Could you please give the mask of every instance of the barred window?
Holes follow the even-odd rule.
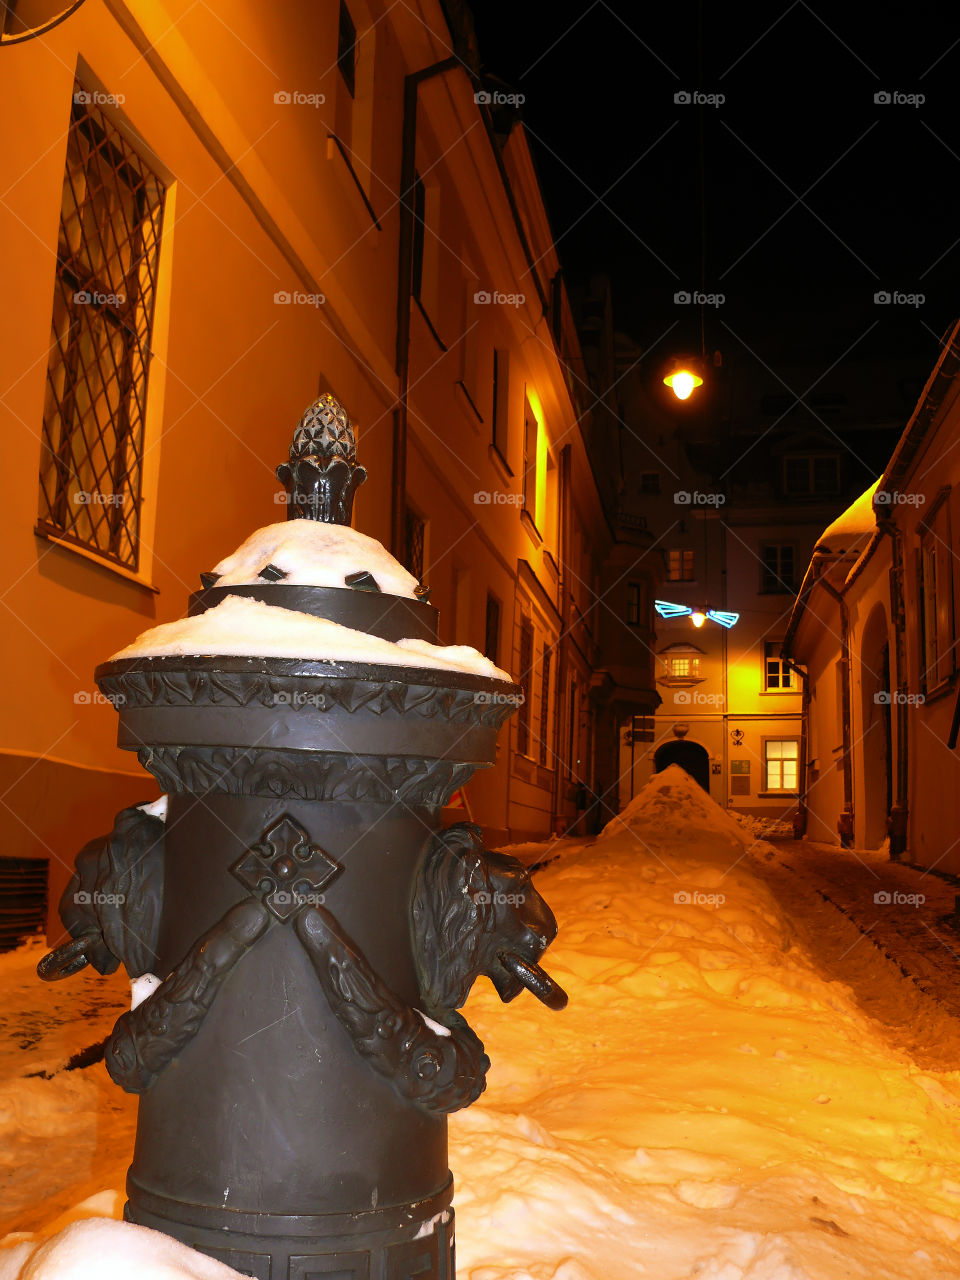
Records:
[[[96,104],[98,96],[75,82],[62,195],[50,348],[42,429],[38,533],[80,545],[108,561],[136,571],[139,563],[139,531],[146,395],[164,192],[160,181]]]
[[[404,566],[422,583],[424,569],[425,522],[408,503],[405,514],[405,539]]]

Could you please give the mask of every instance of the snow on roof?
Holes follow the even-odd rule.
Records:
[[[244,597],[226,596],[218,605],[198,615],[159,625],[140,634],[134,642],[113,655],[111,661],[162,656],[227,656],[234,655],[366,663],[393,666],[442,669],[510,682],[510,676],[470,646],[441,646],[419,639],[404,639],[394,642],[325,619]]]
[[[259,571],[271,564],[285,572],[284,584],[323,586],[344,588],[346,576],[365,571],[373,576],[382,592],[413,599],[417,581],[378,541],[350,527],[305,519],[296,519],[266,526],[252,533],[236,551],[219,562],[212,571],[220,575],[217,586],[252,584],[265,585]]]
[[[873,505],[873,499],[880,482],[879,478],[826,529],[816,544],[815,551],[838,555],[853,551],[861,551],[876,529],[877,523]]]

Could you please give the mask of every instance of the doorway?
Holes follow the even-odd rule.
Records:
[[[685,770],[709,794],[710,779],[709,756],[705,748],[697,743],[685,740],[675,740],[663,744],[656,751],[654,757],[655,772],[660,772],[669,765],[676,764]]]

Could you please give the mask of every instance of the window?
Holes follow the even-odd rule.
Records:
[[[766,593],[795,593],[795,549],[791,544],[761,544],[761,592]]]
[[[692,549],[675,549],[668,549],[666,553],[667,563],[667,581],[693,581],[694,573],[694,553]]]
[[[658,682],[664,685],[682,687],[698,683],[704,678],[702,666],[703,651],[693,644],[685,642],[670,645],[658,654]]]
[[[538,447],[538,422],[528,401],[525,397],[525,410],[524,417],[522,477],[524,508],[535,526],[537,522],[537,469]]]
[[[521,623],[520,636],[518,682],[522,687],[524,695],[517,714],[517,745],[518,753],[528,756],[530,743],[530,686],[533,649],[533,629],[530,623],[525,620]]]
[[[542,657],[540,689],[541,696],[539,761],[542,766],[548,766],[550,732],[551,728],[550,701],[552,653],[545,645]]]
[[[51,337],[42,428],[37,531],[82,546],[108,561],[136,571],[139,561],[139,536],[146,397],[164,194],[164,186],[77,81],[75,87],[68,137],[60,219]]]
[[[626,620],[629,625],[639,625],[645,621],[645,600],[643,584],[632,582],[627,584],[627,613]]]
[[[485,639],[484,650],[485,656],[495,663],[499,663],[500,633],[500,623],[501,609],[499,600],[489,592],[486,601],[485,624]]]
[[[640,476],[640,491],[644,494],[659,494],[661,491],[660,472],[656,471],[643,471]]]
[[[795,739],[764,739],[764,758],[765,790],[773,791],[796,792],[798,787],[799,740]]]
[[[943,492],[922,527],[919,555],[919,568],[921,603],[920,618],[922,641],[923,665],[921,673],[921,686],[925,692],[936,689],[950,679],[955,669],[954,614],[953,574],[947,491]]]
[[[494,348],[493,353],[492,384],[492,443],[505,462],[508,452],[509,360],[509,351]]]
[[[764,669],[765,673],[764,686],[767,691],[780,691],[796,689],[795,674],[786,661],[780,657],[780,641],[765,643]]]
[[[355,95],[356,61],[356,28],[346,4],[341,0],[339,8],[338,47],[337,64],[351,97]]]
[[[667,659],[667,673],[670,677],[679,678],[700,677],[700,658],[696,656],[672,656]]]
[[[567,771],[570,778],[577,777],[579,763],[578,722],[578,697],[577,684],[575,680],[571,680],[569,689],[568,726],[568,748]]]
[[[404,566],[422,583],[424,569],[425,522],[408,503],[405,513],[405,531]]]
[[[839,457],[835,455],[795,455],[785,457],[783,471],[784,489],[786,494],[796,496],[830,495],[839,493]]]

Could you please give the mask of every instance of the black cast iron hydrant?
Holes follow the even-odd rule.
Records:
[[[72,940],[40,962],[42,978],[64,977],[89,963],[105,974],[124,964],[131,978],[158,975],[146,998],[119,1019],[104,1052],[114,1081],[140,1096],[136,1147],[128,1178],[127,1220],[154,1227],[260,1280],[454,1278],[452,1180],[448,1167],[446,1115],[479,1097],[489,1064],[481,1042],[457,1011],[478,975],[487,974],[505,1002],[527,987],[554,1009],[567,998],[536,963],[557,932],[555,919],[518,861],[486,851],[476,825],[438,829],[442,806],[473,772],[494,760],[496,734],[522,691],[499,678],[417,661],[408,647],[404,664],[211,652],[191,657],[189,642],[180,652],[112,659],[96,670],[98,686],[120,711],[119,744],[137,754],[168,796],[165,821],[155,806],[124,809],[110,834],[85,846],[59,910]],[[308,614],[385,640],[437,641],[437,616],[422,587],[408,596],[383,592],[374,572],[351,571],[338,586],[285,582],[289,571],[271,561],[249,581],[228,586],[206,573],[189,606],[193,619],[237,596],[271,608],[270,618]],[[349,419],[336,401],[325,395],[305,412],[279,475],[288,488],[288,518],[349,527],[354,489],[364,480]]]

